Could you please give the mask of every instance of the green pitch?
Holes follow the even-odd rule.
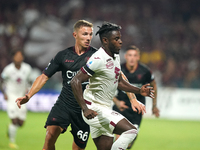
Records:
[[[132,149],[141,150],[200,150],[200,121],[183,121],[159,119],[150,119],[144,118],[142,123],[140,132],[135,144]],[[45,130],[43,127],[47,117],[48,113],[37,113],[29,112],[25,123],[23,127],[18,130],[17,137],[16,141],[18,145],[20,150],[41,150],[44,142],[45,134]],[[6,136],[7,126],[9,122],[6,112],[0,110],[0,150],[10,150],[8,147],[8,139]],[[70,127],[67,132],[59,137],[56,144],[56,150],[71,150],[72,140],[72,136],[70,132]],[[94,150],[96,149],[90,136],[86,150]]]

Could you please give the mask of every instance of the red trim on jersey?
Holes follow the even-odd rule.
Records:
[[[114,128],[116,125],[112,120],[110,123]]]
[[[85,103],[89,105],[93,104],[92,103],[92,102],[87,101],[86,99],[85,102]]]
[[[88,74],[87,73],[83,67],[80,69],[84,74]]]

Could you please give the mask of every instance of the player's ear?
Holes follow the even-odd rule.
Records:
[[[107,45],[108,43],[108,39],[106,37],[102,37],[102,40],[103,44]]]
[[[73,32],[73,37],[76,38],[77,37],[77,33],[75,32]]]

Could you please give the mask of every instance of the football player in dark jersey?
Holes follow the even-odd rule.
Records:
[[[135,86],[140,87],[145,84],[148,83],[153,87],[154,91],[155,91],[153,100],[152,113],[157,117],[159,117],[159,110],[157,107],[157,88],[156,83],[154,79],[154,77],[149,68],[143,64],[139,62],[140,58],[140,50],[135,45],[130,46],[126,49],[125,58],[126,62],[120,66],[122,71],[125,75],[130,83]],[[142,114],[136,112],[132,110],[130,101],[127,95],[124,91],[118,90],[118,95],[112,100],[116,103],[115,104],[112,109],[119,112],[123,115],[133,124],[139,129],[142,118]],[[135,94],[138,100],[144,104],[145,104],[145,97],[139,94]],[[132,146],[135,140],[129,145],[128,149],[130,149]],[[116,134],[116,138],[120,137]]]
[[[80,107],[75,99],[71,88],[70,81],[74,77],[81,67],[85,65],[87,61],[92,54],[98,50],[90,46],[91,41],[93,34],[93,24],[84,20],[80,20],[75,23],[73,35],[75,39],[75,46],[68,48],[57,53],[57,55],[52,59],[47,67],[39,77],[37,77],[30,90],[24,97],[21,97],[16,100],[18,107],[20,108],[22,104],[27,103],[31,97],[35,94],[42,88],[49,78],[57,72],[61,71],[63,80],[63,86],[60,94],[57,101],[52,108],[50,112],[45,125],[46,129],[46,136],[44,145],[42,150],[55,150],[55,145],[56,141],[60,134],[65,132],[70,124],[72,129],[71,132],[74,138],[72,146],[72,150],[81,150],[85,149],[88,139],[90,131],[88,126],[83,120]],[[82,84],[83,89],[84,91],[87,81]]]

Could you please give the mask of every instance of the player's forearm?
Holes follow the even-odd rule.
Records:
[[[135,93],[136,94],[140,94],[140,88],[130,85],[128,82],[124,81],[120,82],[119,81],[118,88],[118,89],[128,92]]]
[[[157,105],[157,86],[155,81],[153,81],[149,84],[153,87],[154,92],[155,90],[154,94],[153,103],[152,102],[153,107],[156,107]]]
[[[115,96],[113,99],[113,102],[116,104],[114,105],[118,105],[119,101]]]
[[[127,95],[130,101],[132,100],[136,100],[137,99],[134,93],[126,92]]]
[[[30,90],[27,95],[28,95],[29,99],[30,98],[35,94],[45,85],[49,78],[44,74],[40,74],[42,75],[38,76],[32,85],[32,86]]]
[[[78,78],[74,77],[71,81],[71,86],[74,96],[82,110],[85,111],[83,110],[88,109],[84,99],[83,96],[82,83]]]
[[[133,93],[140,94],[140,88],[130,85],[130,84],[127,78],[124,74],[125,73],[121,72],[119,79],[118,89],[125,91],[126,91],[126,93],[130,92]],[[136,95],[128,94],[127,94],[129,98],[130,100],[130,98],[134,98],[135,96]]]

